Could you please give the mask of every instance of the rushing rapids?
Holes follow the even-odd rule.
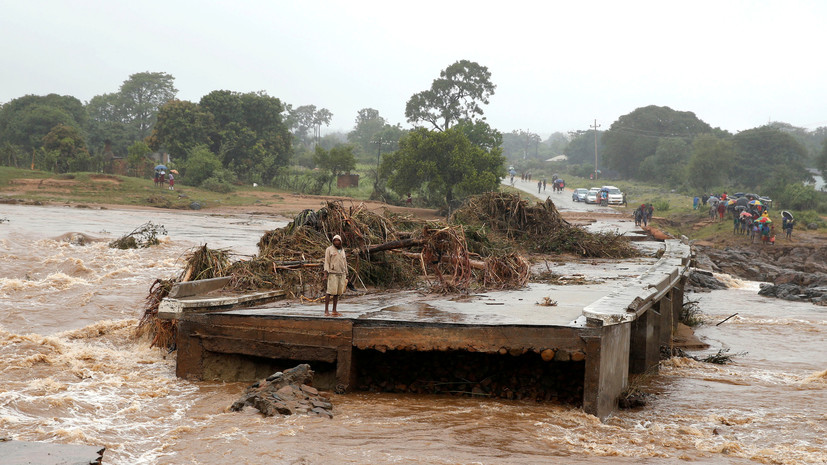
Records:
[[[658,376],[643,381],[643,389],[655,394],[643,409],[620,411],[604,423],[574,407],[538,402],[412,394],[331,394],[336,413],[333,419],[314,417],[267,418],[251,411],[232,413],[228,409],[249,383],[191,382],[174,377],[174,358],[133,335],[147,288],[155,278],[180,272],[180,258],[192,247],[205,242],[249,254],[263,231],[279,223],[255,218],[50,207],[2,206],[0,233],[0,436],[23,440],[105,445],[106,464],[344,463],[499,464],[550,463],[678,463],[682,462],[815,464],[827,462],[827,348],[827,307],[760,297],[756,282],[740,282],[740,287],[689,296],[699,301],[708,323],[696,331],[716,351],[723,348],[746,353],[725,367],[677,357],[664,363]],[[171,235],[155,248],[123,251],[107,248],[104,241],[75,245],[60,236],[76,232],[110,241],[149,219],[164,224]],[[738,311],[738,315],[716,327],[719,322]]]

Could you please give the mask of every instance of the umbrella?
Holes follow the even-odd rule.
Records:
[[[737,200],[732,199],[728,200],[727,206],[728,205],[733,205],[737,202],[735,201]]]
[[[757,223],[772,223],[772,221],[769,217],[763,216],[756,220]]]
[[[714,196],[710,196],[708,200],[708,202],[718,202],[720,199],[718,197]]]
[[[758,206],[762,206],[763,204],[758,200],[753,200],[749,202],[749,205]]]
[[[177,170],[173,169],[169,171],[171,172],[169,173],[172,173],[177,175],[180,173]]]
[[[782,216],[787,218],[789,220],[795,219],[794,218],[791,212],[787,211],[782,211]]]
[[[167,167],[164,165],[157,165],[154,169],[156,170],[154,171],[167,170]]]
[[[743,217],[750,217],[753,215],[750,212],[744,211],[745,212],[741,212],[740,216]]]
[[[749,200],[749,199],[745,197],[741,197],[736,200],[736,205],[746,206],[748,204]]]

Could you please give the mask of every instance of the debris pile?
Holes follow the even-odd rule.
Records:
[[[145,248],[160,244],[158,237],[160,235],[166,235],[167,233],[163,225],[156,225],[150,221],[140,226],[131,232],[109,243],[109,248],[130,249]]]
[[[447,224],[388,213],[382,215],[371,211],[363,204],[345,207],[341,201],[329,202],[318,211],[304,210],[286,227],[267,232],[258,240],[259,253],[251,259],[231,262],[229,252],[201,247],[187,257],[184,271],[174,280],[157,280],[150,289],[140,326],[154,333],[154,344],[170,348],[173,323],[156,322],[158,304],[166,296],[173,282],[230,276],[229,291],[281,289],[291,298],[314,300],[323,296],[322,263],[325,249],[334,235],[340,235],[348,252],[349,282],[362,288],[399,289],[423,288],[435,293],[464,293],[489,289],[516,289],[526,286],[531,276],[531,264],[524,256],[525,252],[544,253],[570,252],[589,257],[628,257],[638,255],[626,237],[615,234],[592,234],[564,220],[550,199],[532,206],[516,194],[488,193],[468,200],[465,206],[455,212]],[[154,231],[149,223],[127,236],[132,236],[143,230]]]
[[[313,372],[308,364],[302,364],[282,372],[278,372],[250,386],[240,398],[230,407],[230,411],[240,411],[247,406],[251,406],[257,409],[265,416],[304,414],[312,413],[329,418],[333,417],[333,406],[329,400],[321,395],[318,390],[312,387]]]
[[[463,207],[455,212],[452,218],[452,222],[487,228],[493,233],[502,235],[523,245],[527,251],[538,253],[571,253],[585,257],[604,258],[627,258],[640,255],[624,235],[609,232],[603,233],[591,233],[580,227],[569,224],[560,214],[550,198],[533,206],[515,194],[491,192],[470,199]]]

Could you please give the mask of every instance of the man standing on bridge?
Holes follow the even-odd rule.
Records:
[[[340,235],[335,235],[332,240],[332,245],[325,250],[324,263],[324,278],[327,284],[325,299],[325,315],[330,315],[328,310],[330,301],[332,295],[333,305],[332,315],[337,316],[341,315],[337,311],[337,305],[339,296],[343,294],[346,286],[347,266],[347,262]]]

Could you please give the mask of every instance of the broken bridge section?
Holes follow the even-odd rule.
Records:
[[[557,401],[582,407],[587,412],[604,419],[616,409],[618,397],[627,386],[629,375],[657,368],[660,346],[668,343],[683,301],[683,287],[690,260],[689,246],[671,239],[662,245],[662,255],[620,283],[576,286],[554,286],[531,284],[526,290],[493,292],[458,300],[409,292],[380,294],[346,299],[340,303],[341,318],[324,317],[321,305],[304,305],[283,301],[251,308],[240,308],[248,297],[222,297],[221,305],[204,295],[205,307],[200,307],[195,297],[187,296],[186,305],[175,299],[165,299],[158,316],[177,319],[177,375],[189,379],[255,380],[300,363],[309,363],[317,373],[316,384],[326,389],[429,393],[449,392],[485,396]],[[559,300],[556,306],[539,306],[534,302],[550,292]]]

